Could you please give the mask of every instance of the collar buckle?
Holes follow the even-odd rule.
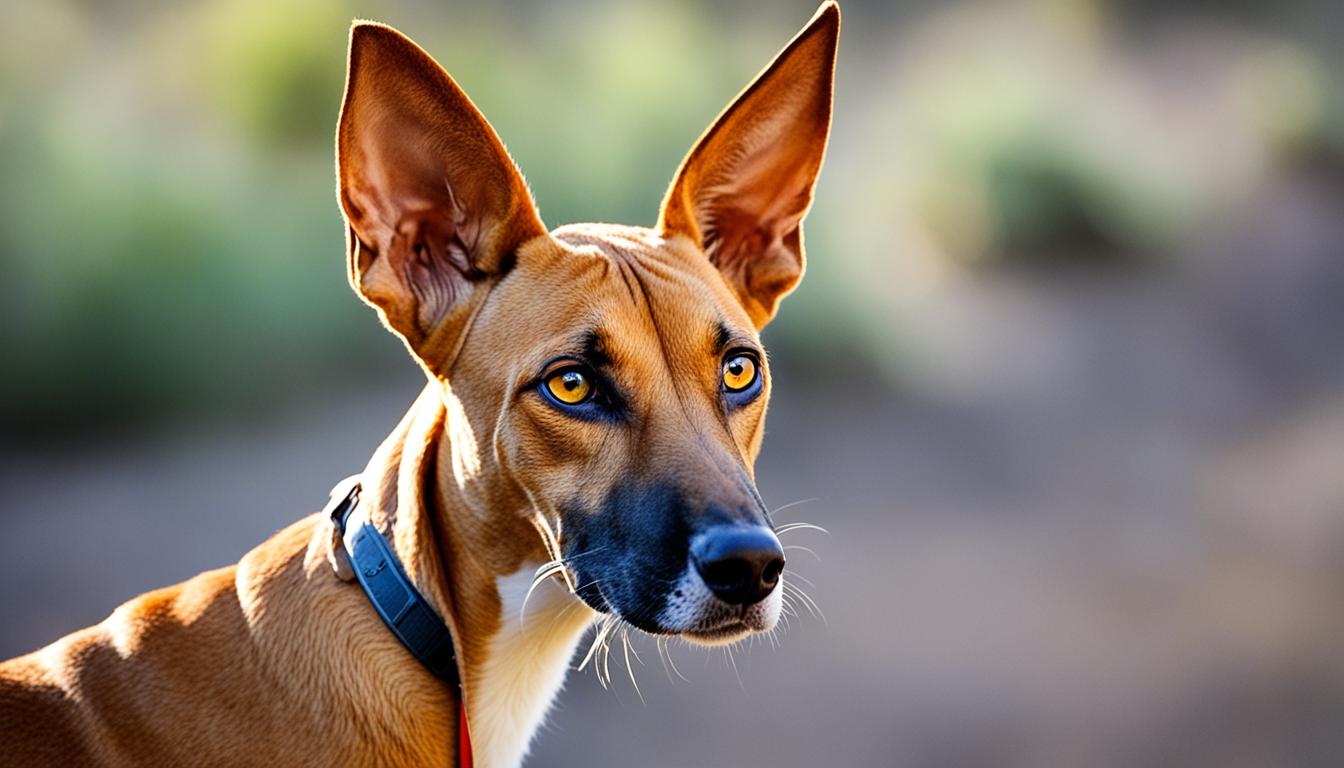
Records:
[[[353,475],[337,483],[332,489],[330,499],[323,511],[324,516],[330,519],[336,529],[338,536],[343,536],[345,531],[346,523],[350,514],[358,504],[361,491],[360,475]]]

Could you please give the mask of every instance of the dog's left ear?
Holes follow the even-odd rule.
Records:
[[[350,283],[375,308],[430,373],[444,373],[468,320],[486,292],[481,288],[508,271],[518,246],[546,232],[522,178],[493,129],[448,74],[422,49],[392,28],[372,23],[357,23],[351,28],[347,81],[337,138],[339,198],[348,226]]]
[[[821,167],[831,122],[833,77],[840,22],[839,7],[830,1],[820,8],[814,18],[715,122],[685,158],[663,202],[658,228],[666,235],[685,235],[698,245],[723,274],[758,329],[764,327],[774,315],[779,302],[801,279],[804,267],[802,221],[811,204],[816,179]]]

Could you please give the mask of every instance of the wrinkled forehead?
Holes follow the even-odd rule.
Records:
[[[482,327],[505,331],[516,341],[545,347],[568,341],[588,352],[595,346],[611,356],[629,357],[656,352],[668,358],[701,353],[733,342],[757,339],[750,320],[709,260],[683,237],[667,241],[649,229],[598,224],[564,226],[552,232],[552,241],[530,244],[521,251],[514,271],[499,286],[480,319]]]

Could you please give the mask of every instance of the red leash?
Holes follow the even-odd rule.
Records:
[[[458,733],[459,753],[459,759],[458,764],[459,768],[473,768],[473,761],[469,735],[466,711],[464,704],[459,703],[459,729]]]

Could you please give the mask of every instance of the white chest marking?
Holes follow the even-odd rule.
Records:
[[[501,599],[500,631],[492,638],[477,686],[472,692],[468,715],[474,762],[480,768],[515,768],[520,765],[532,738],[564,681],[576,645],[597,614],[552,578],[537,586],[527,599],[526,614],[520,614],[536,568],[526,566],[518,572],[496,580]]]

